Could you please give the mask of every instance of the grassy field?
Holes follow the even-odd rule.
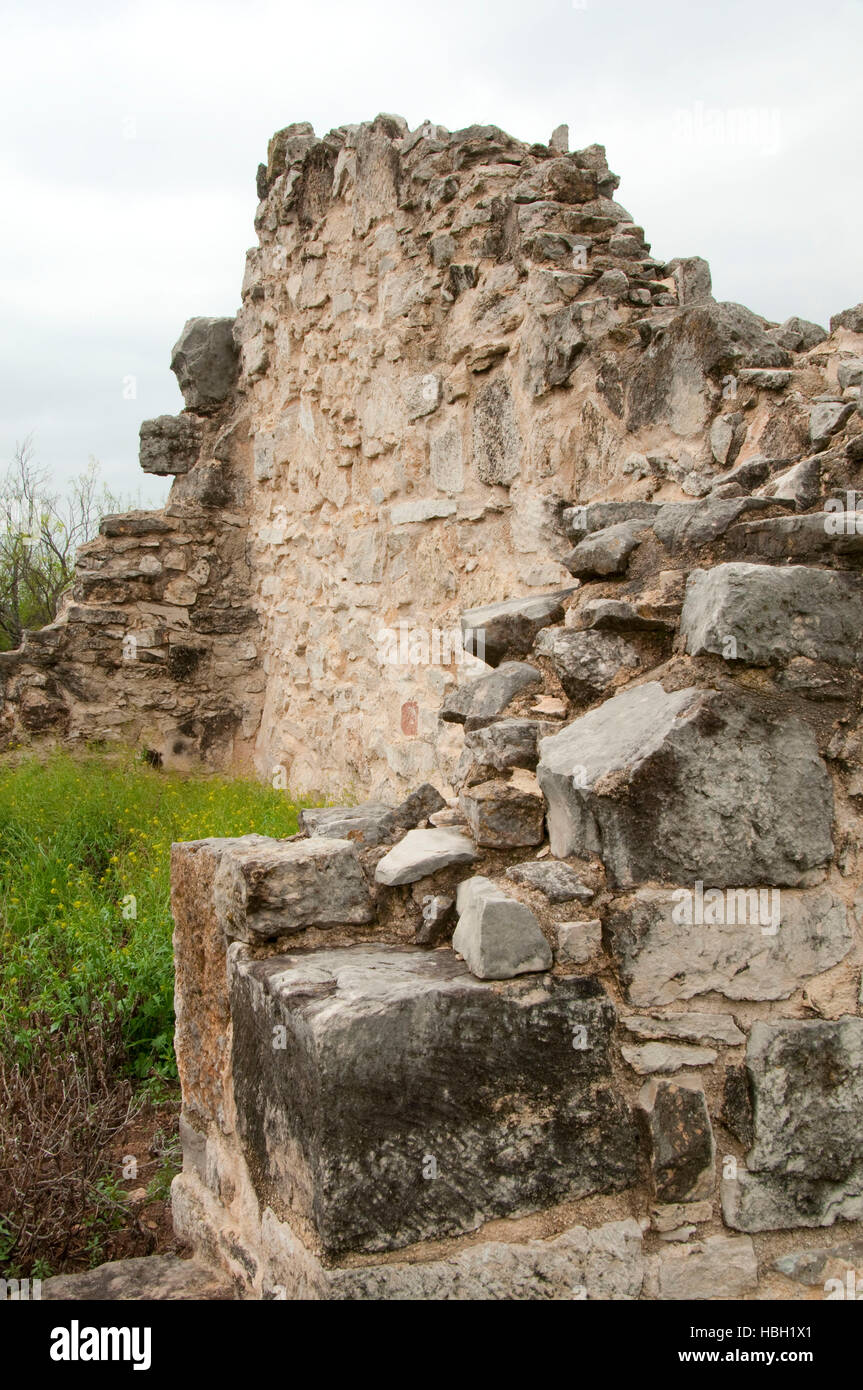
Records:
[[[132,754],[57,754],[45,757],[10,755],[0,763],[0,1277],[43,1276],[118,1258],[173,1249],[168,1190],[179,1160],[177,1133],[178,1090],[173,1045],[173,975],[169,853],[172,841],[260,833],[280,837],[295,832],[299,807],[286,793],[246,780],[158,772]]]
[[[209,777],[184,777],[155,770],[130,755],[78,757],[58,752],[45,760],[34,757],[0,766],[0,1049],[25,1060],[39,1043],[30,1021],[36,1014],[54,1029],[97,1011],[118,1016],[129,1069],[138,1078],[175,1075],[172,1044],[173,1004],[169,861],[171,841],[251,833],[285,836],[296,831],[298,806],[284,793],[251,781]]]

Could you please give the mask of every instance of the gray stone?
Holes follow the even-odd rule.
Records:
[[[548,628],[539,633],[534,646],[535,654],[548,659],[568,698],[574,703],[583,704],[591,703],[609,690],[624,671],[632,675],[640,665],[640,658],[634,647],[620,636],[600,631]]]
[[[196,463],[200,452],[202,439],[201,422],[193,415],[171,416],[165,415],[143,422],[140,427],[140,441],[139,460],[142,471],[160,476],[179,475],[187,473]]]
[[[524,362],[523,379],[524,388],[529,397],[536,399],[567,383],[578,362],[580,356],[587,346],[589,334],[583,315],[588,305],[574,304],[541,318],[537,317],[522,342],[521,353]],[[612,301],[593,301],[605,307]]]
[[[509,486],[520,474],[523,450],[523,441],[519,430],[509,386],[501,376],[481,387],[477,395],[473,416],[473,450],[475,467],[479,480],[488,485]]]
[[[782,567],[738,562],[718,565],[709,570],[695,570],[689,575],[680,629],[691,655],[707,652],[758,665],[783,664],[797,655],[845,666],[857,666],[863,656],[863,585],[857,575],[799,565]]]
[[[465,724],[467,729],[474,730],[492,723],[517,695],[542,683],[542,676],[538,669],[525,663],[505,662],[493,672],[463,684],[450,691],[444,701],[439,717],[445,721]]]
[[[671,552],[705,547],[723,536],[745,512],[767,508],[772,505],[767,499],[756,497],[725,498],[710,496],[697,503],[669,503],[662,506],[653,527],[657,539]]]
[[[400,829],[413,829],[422,821],[429,819],[432,815],[446,808],[447,802],[436,788],[428,783],[424,783],[413,792],[392,812],[394,824]]]
[[[639,1094],[638,1105],[643,1114],[648,1139],[651,1182],[657,1200],[664,1203],[678,1203],[696,1201],[712,1195],[714,1181],[715,1145],[705,1094],[699,1083],[685,1080],[676,1081],[654,1080],[645,1085]]]
[[[698,1243],[670,1246],[649,1260],[643,1296],[660,1300],[735,1300],[753,1292],[757,1286],[758,1262],[752,1242],[747,1238],[716,1235]]]
[[[713,422],[710,432],[711,453],[718,464],[727,468],[732,467],[745,439],[747,431],[746,421],[741,411],[717,416]]]
[[[635,631],[654,632],[666,632],[674,629],[675,624],[665,619],[653,617],[640,613],[634,604],[624,600],[601,598],[589,600],[579,607],[578,616],[586,628],[604,632],[631,632]]]
[[[415,932],[415,942],[419,945],[435,947],[450,937],[450,929],[455,917],[455,899],[449,896],[428,894],[424,897],[421,904],[422,922]]]
[[[804,511],[815,504],[819,498],[821,486],[821,463],[818,456],[802,460],[780,473],[769,482],[759,489],[759,495],[781,502],[786,501],[793,504],[798,511]]]
[[[238,1133],[260,1206],[282,1211],[286,1219],[305,1225],[327,1260],[349,1251],[383,1251],[476,1229],[490,1218],[517,1216],[592,1192],[621,1190],[637,1180],[637,1156],[631,1117],[613,1085],[610,1053],[616,1011],[600,986],[589,978],[538,976],[504,985],[480,983],[450,950],[361,946],[234,962],[231,970],[232,1062]]]
[[[369,802],[357,806],[341,807],[325,807],[300,810],[299,823],[309,836],[348,840],[368,846],[374,846],[391,839],[396,829],[393,807],[383,803]]]
[[[41,1296],[44,1301],[227,1301],[235,1299],[235,1291],[228,1276],[195,1260],[164,1255],[123,1259],[107,1262],[82,1273],[52,1276],[42,1282]]]
[[[474,879],[471,891],[460,893],[458,903],[459,921],[452,939],[452,949],[462,955],[473,975],[481,979],[496,980],[509,979],[524,973],[536,973],[552,968],[552,953],[535,916],[525,905],[509,897],[487,879]]]
[[[759,889],[727,889],[716,915],[725,921],[714,921],[712,909],[705,902],[702,923],[682,921],[681,899],[662,889],[640,888],[629,904],[615,903],[608,922],[610,947],[617,960],[629,1001],[637,1007],[662,1005],[713,991],[731,999],[785,999],[808,980],[845,959],[855,941],[844,903],[828,889],[763,892],[759,904]],[[774,929],[772,911],[779,896],[780,924]]]
[[[585,921],[562,922],[557,924],[557,935],[558,939],[557,960],[561,963],[585,964],[601,949],[602,939],[602,924],[599,918]]]
[[[430,455],[430,474],[433,485],[445,493],[459,493],[463,491],[464,483],[464,472],[462,438],[461,432],[457,423],[452,419],[431,434],[429,445]]]
[[[740,552],[769,560],[795,558],[817,558],[827,555],[858,555],[863,553],[863,530],[857,531],[853,513],[831,511],[801,515],[761,518],[734,526],[729,530],[728,541],[730,546]]]
[[[844,390],[850,387],[863,387],[863,359],[857,358],[839,362],[837,374],[840,388]]]
[[[717,1060],[717,1054],[713,1049],[666,1043],[652,1042],[641,1046],[625,1045],[621,1046],[621,1053],[625,1061],[640,1075],[652,1075],[656,1073],[671,1073],[684,1068],[710,1065]]]
[[[579,580],[619,575],[626,572],[632,554],[643,537],[648,525],[647,521],[631,520],[613,525],[591,534],[577,545],[564,561],[567,569]]]
[[[723,1220],[730,1228],[753,1233],[799,1227],[811,1228],[832,1226],[837,1220],[856,1221],[863,1219],[863,1169],[837,1182],[798,1174],[752,1173],[739,1167],[736,1178],[724,1178],[720,1187]]]
[[[507,875],[512,881],[525,884],[541,892],[554,904],[575,901],[585,904],[591,902],[595,895],[570,866],[551,859],[524,862],[507,869]]]
[[[817,449],[825,448],[830,437],[840,429],[850,417],[854,409],[853,403],[831,402],[821,402],[814,405],[810,413],[809,436],[812,446]]]
[[[236,377],[238,358],[233,336],[234,320],[230,318],[208,318],[200,317],[188,320],[172,352],[171,369],[175,374],[187,408],[205,413],[214,410],[226,400],[232,391]]]
[[[630,520],[649,522],[660,512],[660,504],[634,501],[593,502],[564,509],[561,519],[567,534],[573,541],[583,539],[587,534],[603,530]]]
[[[193,842],[202,845],[212,844],[221,852],[214,880],[214,903],[218,920],[227,938],[249,942],[271,939],[312,927],[365,924],[374,919],[374,906],[354,845],[347,840],[321,838],[283,842],[254,834],[239,839]]]
[[[476,849],[469,838],[455,830],[443,829],[415,829],[408,832],[402,840],[378,862],[375,872],[375,882],[389,886],[411,883],[450,866],[472,863],[477,857]]]
[[[552,852],[558,858],[595,853],[603,859],[612,882],[621,886],[654,880],[684,883],[700,880],[720,887],[743,883],[796,885],[832,857],[832,786],[810,728],[792,717],[779,726],[752,702],[692,688],[667,693],[657,681],[619,693],[541,743],[537,777],[548,804],[548,826]]]
[[[555,731],[555,725],[549,721],[514,718],[498,720],[481,728],[471,730],[465,734],[465,745],[476,764],[492,768],[497,771],[505,771],[514,768],[534,769],[538,759],[538,739]]]
[[[745,368],[738,373],[738,380],[741,385],[754,387],[758,389],[773,392],[783,391],[790,385],[792,378],[792,372],[785,370],[774,370],[759,368]]]
[[[750,1147],[753,1139],[753,1124],[752,1099],[748,1073],[744,1064],[735,1064],[726,1065],[723,1088],[721,1112],[721,1120],[728,1130],[745,1147]]]
[[[863,1238],[857,1238],[826,1247],[805,1248],[783,1256],[774,1261],[773,1268],[787,1277],[810,1287],[824,1286],[825,1280],[837,1271],[833,1267],[845,1265],[856,1272],[863,1268]]]
[[[701,257],[674,258],[665,266],[663,278],[672,277],[675,284],[678,303],[682,305],[701,303],[712,300],[712,282],[709,263]]]
[[[651,1040],[669,1038],[691,1041],[708,1041],[719,1042],[729,1046],[738,1046],[746,1041],[745,1034],[738,1028],[731,1014],[701,1013],[692,1012],[665,1017],[632,1015],[621,1019],[622,1026],[629,1032],[642,1039]]]
[[[545,803],[538,787],[533,789],[502,780],[492,780],[471,787],[460,794],[459,803],[473,838],[478,846],[498,849],[519,847],[540,844],[544,838]]]
[[[828,334],[821,326],[797,317],[791,317],[778,328],[769,330],[769,335],[782,347],[793,352],[804,352],[826,340]]]
[[[753,1089],[754,1141],[746,1161],[748,1171],[770,1171],[838,1181],[863,1169],[863,1018],[848,1016],[835,1020],[756,1022],[751,1029],[745,1058]]]
[[[831,334],[842,328],[858,333],[863,333],[863,302],[857,305],[842,311],[830,317],[830,328]]]
[[[401,384],[401,391],[405,406],[408,423],[435,412],[441,401],[441,378],[432,372],[423,375],[407,378]]]
[[[443,1260],[368,1266],[331,1272],[329,1298],[384,1301],[536,1301],[605,1300],[626,1301],[639,1298],[644,1274],[641,1227],[631,1218],[592,1229],[574,1226],[556,1238],[519,1243],[488,1242],[473,1246]]]
[[[564,620],[563,602],[575,589],[571,587],[544,594],[516,598],[464,611],[460,619],[465,647],[494,668],[506,660],[526,655],[532,648],[536,635],[543,628]]]

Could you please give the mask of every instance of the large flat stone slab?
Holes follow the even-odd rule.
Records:
[[[477,852],[471,840],[457,830],[443,828],[439,829],[417,829],[409,831],[400,842],[379,861],[375,871],[375,882],[389,887],[413,882],[450,866],[472,863],[477,857]]]
[[[374,905],[354,844],[347,840],[319,838],[286,842],[253,835],[229,842],[213,842],[222,849],[213,887],[215,911],[227,937],[248,942],[297,932],[306,928],[364,924],[374,920]]]
[[[798,656],[857,667],[863,654],[863,584],[855,574],[806,566],[777,566],[748,563],[729,563],[690,573],[681,619],[681,631],[691,654],[714,653],[732,660],[761,664],[781,663]]]
[[[787,890],[727,889],[721,909],[698,912],[695,900],[691,914],[683,911],[686,904],[668,890],[641,888],[629,902],[615,902],[609,920],[609,942],[630,1002],[638,1007],[661,1005],[714,991],[732,999],[766,1000],[787,998],[811,978],[837,964],[852,950],[855,937],[845,904],[829,889]]]
[[[832,855],[832,785],[809,726],[791,717],[779,726],[750,703],[695,688],[666,692],[657,681],[624,690],[541,743],[537,777],[548,804],[548,831],[554,856],[599,854],[614,884],[628,886],[649,881],[708,882],[719,887],[748,883],[799,885],[811,870],[827,863]]]
[[[228,1301],[235,1298],[234,1288],[225,1274],[192,1260],[169,1256],[149,1256],[107,1262],[91,1270],[76,1274],[54,1276],[42,1282],[41,1298],[46,1301]]]
[[[529,653],[538,632],[544,627],[564,621],[563,601],[575,590],[573,586],[545,594],[514,598],[465,611],[460,619],[466,647],[491,666],[497,667],[505,660],[521,657]]]
[[[231,988],[233,1031],[232,1070],[239,1134],[259,1199],[327,1256],[351,1250],[379,1251],[473,1229],[491,1217],[521,1214],[590,1192],[619,1190],[636,1180],[635,1126],[613,1083],[609,1052],[616,1011],[599,984],[589,979],[538,977],[501,984],[481,983],[447,950],[365,946],[233,962]]]

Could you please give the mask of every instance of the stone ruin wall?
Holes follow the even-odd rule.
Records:
[[[863,853],[859,809],[863,786],[863,527],[855,507],[863,454],[863,305],[836,314],[828,331],[795,318],[777,326],[711,296],[708,267],[696,257],[660,265],[620,205],[600,147],[568,155],[562,130],[549,147],[523,146],[491,126],[450,133],[382,118],[317,139],[304,125],[277,134],[259,174],[258,232],[237,320],[190,320],[173,353],[187,411],[142,426],[143,467],[177,476],[165,511],[110,518],[82,556],[74,593],[56,623],[4,658],[6,737],[136,738],[166,763],[282,769],[292,790],[356,791],[374,800],[303,813],[299,835],[175,845],[172,873],[184,1167],[172,1190],[176,1230],[246,1298],[819,1298],[863,1269]],[[481,632],[485,663],[380,662],[379,634],[402,621],[409,630]]]
[[[651,258],[642,230],[613,198],[618,182],[598,145],[569,155],[563,130],[546,146],[528,146],[489,126],[451,133],[428,123],[411,134],[395,116],[316,138],[308,125],[293,126],[275,136],[258,177],[257,248],[249,252],[238,319],[191,322],[172,359],[186,399],[185,413],[142,425],[142,467],[176,477],[165,510],[106,519],[101,536],[81,554],[75,587],[59,620],[1,659],[6,740],[52,732],[71,739],[107,738],[138,742],[171,766],[204,760],[283,777],[295,791],[403,793],[422,778],[446,786],[459,753],[458,738],[443,738],[436,714],[442,695],[472,664],[424,660],[420,635],[416,662],[383,660],[382,632],[452,635],[465,608],[571,585],[564,508],[596,498],[675,499],[704,495],[733,460],[797,461],[810,452],[810,413],[818,395],[843,396],[836,371],[858,349],[842,326],[825,342],[812,324],[769,325],[739,307],[713,304],[708,266],[697,258],[662,264]]]

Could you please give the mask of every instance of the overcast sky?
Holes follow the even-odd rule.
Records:
[[[569,122],[572,148],[601,141],[621,182],[617,197],[645,229],[656,256],[703,254],[711,263],[716,297],[737,300],[778,322],[795,313],[825,324],[832,313],[863,300],[863,0],[730,0],[703,6],[692,0],[647,4],[640,0],[457,0],[296,4],[288,0],[143,0],[135,5],[116,0],[3,0],[0,157],[4,210],[0,226],[0,294],[3,328],[0,374],[0,461],[8,460],[17,439],[33,433],[38,456],[60,481],[81,471],[93,454],[113,487],[157,504],[167,489],[137,470],[139,421],[182,408],[169,364],[170,349],[187,317],[236,312],[246,247],[254,243],[255,173],[274,129],[309,119],[319,133],[387,111],[456,128],[476,122],[498,124],[520,139],[546,141],[556,124]]]

